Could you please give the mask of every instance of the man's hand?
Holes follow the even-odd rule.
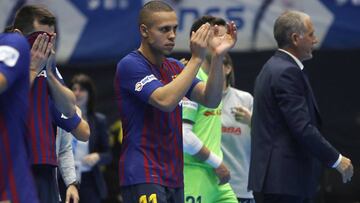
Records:
[[[66,191],[66,203],[70,203],[70,200],[74,200],[71,202],[75,203],[78,203],[79,201],[79,196],[77,188],[73,185],[69,185],[69,186]]]
[[[252,113],[246,108],[242,106],[236,106],[238,107],[234,107],[231,109],[236,121],[246,124],[250,126],[251,125],[251,121]]]
[[[38,74],[45,65],[48,59],[48,57],[53,47],[53,46],[52,42],[48,42],[49,40],[49,38],[47,34],[41,34],[39,35],[38,35],[31,49],[31,55],[30,70],[37,74]]]
[[[219,185],[222,185],[228,183],[229,179],[230,181],[231,175],[230,177],[230,172],[223,162],[222,162],[218,168],[214,169],[215,172],[219,179]]]
[[[208,23],[204,23],[196,32],[192,32],[190,43],[190,48],[192,53],[192,57],[194,57],[204,60],[205,57],[208,44],[208,42],[210,34],[210,24]]]
[[[52,69],[55,64],[55,46],[56,38],[56,34],[53,34],[52,38],[51,36],[51,40],[49,44],[52,44],[52,48],[51,48],[49,57],[47,58],[46,65],[46,71],[48,75],[53,74]]]
[[[353,175],[353,166],[351,162],[351,160],[344,156],[343,155],[339,164],[336,168],[342,176],[343,182],[344,183],[350,182]]]
[[[83,163],[84,163],[90,166],[91,167],[97,164],[100,159],[100,157],[98,153],[92,153],[88,155],[83,158]]]
[[[237,30],[236,26],[234,22],[232,22],[227,24],[227,27],[226,32],[222,31],[221,27],[216,25],[213,28],[211,35],[209,44],[211,49],[212,49],[214,54],[219,55],[223,55],[229,51],[235,44],[237,40]]]

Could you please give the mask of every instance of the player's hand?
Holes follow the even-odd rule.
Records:
[[[222,30],[220,26],[215,25],[212,29],[211,35],[209,43],[210,47],[214,54],[219,55],[223,55],[229,51],[235,44],[237,40],[237,30],[236,26],[234,22],[231,22],[227,24],[227,28],[225,34]]]
[[[70,201],[71,199],[73,203],[78,203],[79,201],[79,196],[77,188],[73,185],[71,185],[67,188],[66,193],[66,203],[70,203]]]
[[[223,162],[222,162],[218,168],[214,169],[215,172],[219,179],[219,185],[222,185],[228,183],[229,179],[230,181],[231,175],[230,177],[230,172]]]
[[[252,114],[246,107],[240,106],[236,106],[238,107],[234,107],[231,109],[236,121],[243,123],[250,126],[251,124],[251,120]]]
[[[351,162],[351,160],[344,156],[343,155],[339,164],[336,168],[342,176],[343,182],[344,183],[350,182],[353,175],[353,166]]]
[[[53,74],[52,70],[55,65],[55,48],[56,34],[52,34],[54,35],[52,36],[50,41],[49,44],[53,44],[52,45],[49,56],[47,59],[46,64],[46,71],[48,75]]]
[[[97,164],[100,159],[100,157],[98,153],[92,153],[87,155],[83,158],[82,162],[85,164],[86,164],[91,167]]]
[[[45,65],[47,61],[52,48],[53,48],[53,44],[51,42],[47,42],[49,41],[49,38],[47,34],[42,34],[38,35],[34,42],[30,52],[31,54],[30,70],[35,72],[37,75]]]
[[[204,23],[195,33],[193,30],[191,37],[190,44],[190,48],[192,53],[192,57],[194,57],[204,60],[206,53],[207,48],[208,46],[208,42],[210,34],[211,27],[209,23]]]

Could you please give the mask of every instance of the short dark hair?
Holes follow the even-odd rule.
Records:
[[[274,26],[274,37],[277,43],[279,48],[284,48],[290,45],[291,45],[291,36],[294,32],[295,33],[302,35],[306,32],[305,19],[308,15],[302,12],[292,10],[282,13],[276,20]]]
[[[226,85],[229,86],[229,85],[233,87],[235,86],[235,76],[233,62],[229,53],[226,53],[224,58],[223,61],[223,65],[228,66],[232,67],[231,68],[231,72],[226,76]]]
[[[191,27],[190,34],[191,37],[193,31],[196,32],[203,24],[208,23],[213,26],[213,25],[217,25],[226,26],[226,22],[225,20],[221,18],[208,15],[206,15],[194,21]]]
[[[14,29],[18,29],[26,35],[34,31],[33,23],[34,23],[36,19],[40,24],[52,26],[56,27],[56,19],[54,15],[47,9],[44,7],[37,5],[28,5],[21,7],[17,12],[14,20],[13,27]]]
[[[86,105],[88,115],[94,115],[95,113],[96,94],[96,91],[95,86],[92,79],[87,75],[83,74],[78,74],[74,76],[73,77],[70,84],[70,88],[72,89],[75,84],[77,84],[79,85],[81,89],[86,89],[84,90],[88,91],[88,101]]]
[[[149,17],[152,13],[157,12],[171,12],[175,10],[169,5],[162,1],[150,1],[144,5],[140,11],[138,21],[139,27],[141,24],[150,25],[151,20]]]

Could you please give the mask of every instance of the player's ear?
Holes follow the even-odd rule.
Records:
[[[147,38],[148,36],[148,29],[146,25],[145,24],[141,24],[140,27],[140,31],[141,35],[143,38]]]

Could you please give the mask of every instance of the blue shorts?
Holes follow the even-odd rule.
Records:
[[[123,199],[123,202],[130,203],[184,203],[184,189],[182,188],[172,188],[164,186],[157,184],[151,184],[146,183],[142,184],[138,184],[129,186],[125,186],[121,187],[121,195]]]

